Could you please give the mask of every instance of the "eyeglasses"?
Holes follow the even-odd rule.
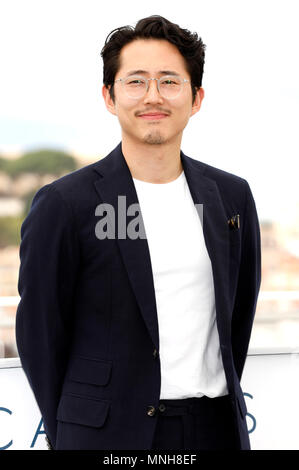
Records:
[[[134,99],[139,99],[143,97],[147,92],[149,88],[149,80],[156,80],[159,93],[166,99],[173,99],[177,98],[180,94],[185,83],[190,81],[186,79],[179,76],[170,75],[159,78],[148,78],[138,75],[133,75],[125,78],[120,78],[114,81],[116,82],[120,81],[125,92],[128,97]]]

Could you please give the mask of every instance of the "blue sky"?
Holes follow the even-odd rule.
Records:
[[[177,2],[167,0],[146,2],[137,1],[105,3],[93,0],[11,0],[1,3],[0,54],[1,58],[0,117],[0,154],[19,152],[30,149],[49,146],[84,155],[95,160],[108,153],[122,139],[117,119],[106,110],[101,93],[102,79],[102,65],[100,51],[109,32],[119,26],[127,24],[134,25],[139,18],[154,14],[159,14],[200,35],[207,46],[204,79],[205,98],[200,112],[191,118],[184,132],[182,148],[187,155],[243,177],[248,181],[253,192],[260,217],[266,219],[299,216],[297,181],[298,168],[299,78],[298,52],[299,34],[297,23],[299,8],[297,0],[204,0]]]

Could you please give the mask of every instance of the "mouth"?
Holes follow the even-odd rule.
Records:
[[[167,117],[168,117],[168,115],[163,113],[146,113],[138,116],[139,117],[148,120],[158,120],[163,119]]]

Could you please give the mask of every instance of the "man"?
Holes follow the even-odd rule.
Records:
[[[17,313],[16,332],[20,358],[42,414],[45,431],[54,449],[250,449],[246,420],[246,407],[240,384],[250,337],[260,283],[260,231],[254,200],[246,180],[186,156],[180,149],[183,131],[191,117],[199,111],[205,93],[201,87],[205,46],[197,36],[159,16],[152,16],[139,21],[135,28],[125,27],[116,29],[103,47],[104,73],[103,97],[108,111],[117,116],[122,130],[122,140],[108,156],[42,187],[36,194],[21,230],[19,291],[21,298]]]

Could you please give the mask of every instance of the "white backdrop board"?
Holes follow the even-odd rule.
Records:
[[[299,353],[293,352],[251,353],[247,359],[241,383],[248,409],[247,424],[250,433],[251,449],[256,450],[299,450],[299,435],[298,431],[299,413],[298,399],[299,395]],[[0,359],[0,449],[14,450],[31,449],[46,450],[45,436],[40,413],[29,385],[20,364],[19,359]]]

